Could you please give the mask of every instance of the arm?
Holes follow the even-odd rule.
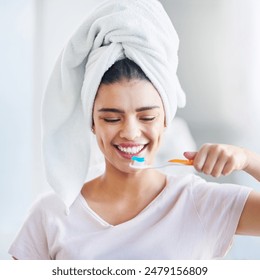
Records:
[[[245,235],[251,235],[260,236],[260,193],[253,191],[252,191],[249,196],[242,212],[236,232],[236,234]]]
[[[194,168],[198,171],[216,177],[223,175],[228,175],[237,170],[242,170],[253,176],[256,180],[260,181],[260,156],[246,149],[234,146],[221,144],[205,144],[200,148],[198,152],[185,152],[184,155],[186,158],[194,160]],[[256,235],[260,236],[260,193],[252,191],[249,196],[242,212],[236,232],[237,234],[250,235]]]

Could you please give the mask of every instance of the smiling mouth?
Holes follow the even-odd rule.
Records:
[[[118,150],[122,153],[128,156],[133,156],[138,154],[144,150],[148,144],[144,144],[146,145],[140,145],[124,147],[119,145],[114,145],[117,149]]]

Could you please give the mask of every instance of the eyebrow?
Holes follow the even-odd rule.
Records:
[[[102,108],[97,111],[102,112],[108,112],[121,113],[125,113],[124,111],[119,109],[113,108]],[[159,106],[144,106],[146,107],[141,107],[136,109],[136,110],[134,111],[139,112],[155,109],[159,109],[161,107]]]

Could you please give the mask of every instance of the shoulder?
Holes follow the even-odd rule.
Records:
[[[184,175],[172,175],[168,176],[168,183],[171,188],[176,188],[188,191],[197,197],[208,195],[224,195],[222,196],[229,195],[234,195],[242,193],[247,194],[252,190],[251,188],[241,185],[228,183],[224,183],[210,182],[199,176],[194,174],[186,174]]]
[[[195,185],[199,183],[202,183],[207,182],[200,177],[193,174],[182,174],[180,175],[168,175],[167,178],[167,183],[170,188],[174,187],[175,189],[178,188],[183,189],[183,188],[187,189],[191,188]]]
[[[58,212],[65,211],[65,206],[63,202],[59,197],[54,191],[50,191],[50,192],[43,193],[38,196],[33,203],[31,207],[29,212],[40,213],[42,214],[47,213],[53,213]]]

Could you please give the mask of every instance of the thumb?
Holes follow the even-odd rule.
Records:
[[[198,152],[192,152],[186,151],[188,152],[184,152],[183,154],[187,159],[192,160],[194,159],[197,153]]]

